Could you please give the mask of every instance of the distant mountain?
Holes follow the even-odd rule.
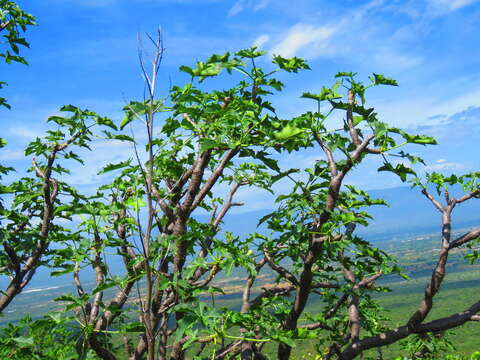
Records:
[[[368,211],[375,218],[370,223],[370,227],[362,227],[357,230],[363,236],[376,240],[388,235],[405,233],[406,234],[429,232],[440,230],[441,218],[439,212],[423,194],[417,189],[411,189],[407,187],[398,187],[394,188],[367,191],[372,197],[384,199],[390,206],[372,206]],[[263,210],[226,216],[224,229],[240,236],[245,236],[256,230],[256,225],[260,218],[273,210]],[[453,213],[453,228],[480,225],[480,200],[473,199],[468,202],[457,205]],[[431,193],[436,195],[435,190]]]
[[[440,230],[441,216],[439,212],[425,196],[417,189],[411,189],[408,187],[399,187],[395,188],[369,191],[370,195],[375,197],[382,198],[391,206],[387,207],[373,207],[370,212],[374,219],[369,227],[361,231],[365,234],[380,234],[422,232],[432,231],[437,229]],[[480,225],[480,200],[473,199],[467,202],[457,205],[453,212],[452,221],[452,228],[461,227],[472,226],[476,224]],[[453,191],[452,196],[459,196],[461,192]],[[432,189],[430,192],[436,196],[436,191]],[[438,197],[440,201],[444,201],[443,197]]]
[[[392,235],[401,236],[431,232],[440,231],[440,214],[418,189],[411,189],[407,187],[399,187],[386,189],[369,191],[370,195],[376,198],[382,198],[388,202],[390,206],[375,206],[369,209],[370,214],[374,217],[369,227],[362,227],[358,229],[358,233],[370,241],[379,241],[390,238]],[[264,226],[257,230],[258,220],[273,210],[261,210],[245,213],[226,215],[223,231],[230,231],[239,237],[245,237],[256,231],[268,234]],[[480,225],[480,200],[472,200],[466,203],[458,205],[454,211],[453,222],[453,230],[463,227]],[[40,268],[28,290],[33,290],[44,287],[71,284],[71,274],[53,278],[49,276],[50,271],[44,268]],[[109,262],[111,271],[115,273],[123,273],[123,265],[118,257],[111,256]],[[85,281],[92,281],[91,271],[85,270]],[[0,281],[0,286],[5,286],[7,279],[3,278]]]

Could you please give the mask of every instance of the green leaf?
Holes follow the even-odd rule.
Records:
[[[280,131],[274,133],[275,138],[279,140],[284,140],[295,136],[304,132],[304,129],[301,129],[297,127],[291,125],[287,125]]]
[[[197,76],[199,76],[203,78],[208,77],[216,76],[222,71],[224,67],[221,63],[211,63],[213,64],[209,64],[205,67],[197,71]]]
[[[411,135],[406,137],[406,140],[410,143],[425,145],[429,144],[430,145],[435,145],[438,143],[437,142],[433,137],[424,135]]]
[[[65,105],[60,108],[60,111],[65,112],[80,112],[80,110],[79,108],[75,106],[70,104],[71,105]]]
[[[406,181],[407,176],[408,174],[415,175],[416,175],[415,171],[414,171],[410,168],[402,164],[397,164],[394,168],[391,163],[384,163],[384,165],[378,168],[378,172],[385,171],[392,172],[399,176],[403,182]]]
[[[200,139],[200,152],[204,152],[211,149],[215,148],[215,147],[219,146],[218,142],[212,139],[205,138],[201,138],[203,139]]]
[[[122,328],[122,332],[131,333],[141,333],[145,331],[145,325],[140,322],[129,322],[123,327]]]
[[[235,55],[244,58],[249,58],[253,59],[264,55],[267,54],[265,53],[267,52],[262,50],[258,51],[256,46],[255,46],[248,49],[243,49],[239,51],[236,52]]]
[[[277,161],[266,156],[269,155],[269,154],[263,151],[261,151],[256,153],[255,157],[262,161],[265,165],[271,169],[276,171],[280,171],[280,169]]]
[[[113,134],[107,131],[104,131],[104,133],[107,137],[109,139],[119,140],[122,141],[126,141],[134,143],[135,141],[133,138],[127,135],[121,134]]]
[[[308,70],[310,68],[306,62],[302,59],[296,57],[290,58],[283,58],[282,56],[276,55],[275,55],[272,62],[278,65],[280,69],[284,70],[288,72],[292,72],[296,73],[300,70],[304,69]]]
[[[302,94],[301,98],[306,98],[313,99],[319,101],[336,99],[344,97],[328,88],[324,87],[323,86],[321,93],[319,94],[314,94],[307,92]]]
[[[380,74],[375,74],[374,72],[373,77],[374,78],[371,77],[372,82],[376,85],[383,84],[381,85],[398,86],[398,84],[396,80],[390,78],[386,78],[386,77]]]
[[[121,131],[122,130],[129,124],[129,123],[133,121],[134,117],[135,116],[131,116],[133,115],[129,113],[125,115],[122,120],[119,127]]]
[[[357,73],[355,72],[338,72],[335,76],[335,78],[348,77],[352,78],[353,77],[357,75]]]
[[[192,76],[195,76],[194,72],[192,68],[184,65],[183,65],[179,67],[179,70],[188,74]]]
[[[75,268],[74,265],[68,264],[69,265],[65,265],[61,266],[65,269],[62,270],[59,270],[53,271],[49,274],[54,277],[62,275],[73,272]]]
[[[32,337],[20,336],[12,339],[22,347],[35,345],[34,344],[34,338]]]
[[[105,166],[104,166],[102,170],[98,172],[98,175],[103,174],[116,170],[127,167],[131,165],[131,161],[130,159],[119,163],[113,164],[110,163]]]
[[[8,109],[11,109],[11,107],[7,102],[5,98],[1,97],[0,98],[0,106],[2,106]]]
[[[130,197],[125,201],[125,205],[133,207],[136,212],[137,210],[138,212],[139,208],[146,206],[146,204],[144,200],[140,198]]]
[[[113,287],[117,285],[116,284],[114,281],[106,281],[98,285],[93,289],[92,294],[93,295],[94,295],[105,290]]]
[[[113,121],[111,119],[104,117],[97,117],[96,122],[100,125],[104,125],[111,128],[115,130],[117,130],[117,128]]]

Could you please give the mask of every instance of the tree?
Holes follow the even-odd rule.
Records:
[[[25,64],[28,64],[25,58],[20,55],[20,46],[29,47],[29,44],[22,35],[27,29],[27,26],[35,25],[35,19],[32,15],[25,12],[14,2],[7,0],[0,0],[0,33],[5,40],[1,42],[2,46],[6,45],[6,49],[0,49],[0,55],[7,64],[14,62]],[[10,108],[5,98],[0,97],[0,106]],[[0,82],[0,89],[7,84],[4,82]]]
[[[278,360],[292,358],[294,345],[306,340],[314,342],[319,358],[352,359],[369,349],[387,345],[414,335],[429,336],[477,319],[480,308],[478,301],[464,312],[425,322],[444,276],[449,251],[473,243],[480,236],[480,228],[451,240],[451,214],[455,206],[479,196],[478,173],[447,177],[433,172],[423,181],[406,162],[421,163],[421,159],[398,148],[413,145],[436,144],[430,136],[409,134],[380,120],[373,108],[366,108],[366,93],[369,88],[382,85],[397,86],[395,81],[375,73],[367,86],[357,80],[355,73],[338,73],[333,87],[323,87],[319,94],[303,93],[303,97],[325,106],[289,119],[278,118],[271,100],[285,85],[273,76],[280,72],[293,73],[310,69],[303,59],[274,56],[271,70],[258,66],[264,53],[253,48],[211,57],[204,62],[179,68],[191,78],[185,86],[173,86],[166,100],[156,98],[155,85],[163,54],[161,36],[151,40],[154,48],[151,73],[147,72],[142,53],[139,57],[146,82],[146,97],[124,106],[125,116],[117,128],[114,122],[91,111],[69,106],[62,108],[72,116],[54,116],[49,119],[58,129],[31,143],[25,153],[35,156],[30,176],[10,185],[7,190],[14,198],[11,209],[2,211],[3,239],[2,273],[13,278],[1,301],[3,310],[28,282],[38,266],[51,266],[56,274],[72,273],[76,294],[65,294],[56,300],[65,304],[64,313],[54,321],[62,325],[75,318],[80,339],[75,345],[59,326],[61,351],[75,347],[80,358],[121,359],[125,354],[132,359],[266,359],[275,345]],[[385,160],[379,171],[392,172],[420,189],[442,215],[442,241],[439,259],[418,310],[400,328],[387,329],[381,308],[371,294],[384,288],[374,283],[386,274],[403,274],[392,257],[355,234],[357,224],[368,225],[368,208],[385,202],[343,182],[358,164],[373,155]],[[101,173],[111,173],[111,180],[89,197],[54,177],[66,172],[69,160],[83,161],[71,148],[95,146],[92,137],[131,143],[134,152],[119,163],[106,164]],[[255,233],[245,238],[221,230],[232,207],[243,205],[234,200],[240,188],[247,186],[268,191],[279,181],[291,181],[290,191],[277,197],[278,208],[260,220],[272,233]],[[227,289],[218,277],[242,270],[243,294],[240,310],[219,305],[216,297]],[[280,154],[298,152],[306,148],[317,148],[323,158],[307,169],[281,168],[276,159]],[[4,330],[4,342],[23,336],[25,356],[38,350],[28,344],[36,336],[34,323],[28,322],[24,329]],[[203,83],[226,72],[242,78],[228,89],[205,90]],[[462,184],[466,195],[456,198],[449,196],[448,185]],[[262,274],[275,274],[274,285],[258,289]],[[324,305],[319,313],[307,313],[306,304],[315,299]],[[338,126],[326,126],[333,113],[346,115]],[[124,273],[111,273],[113,258],[123,261]],[[446,196],[444,205],[431,194],[431,187]],[[472,263],[479,258],[475,249],[468,253]],[[75,226],[61,226],[59,220],[74,222]],[[94,286],[84,280],[93,274]],[[144,136],[138,132],[139,126],[144,126]]]
[[[27,64],[25,58],[19,55],[20,51],[20,46],[29,47],[29,45],[25,38],[21,37],[22,32],[26,32],[27,26],[35,25],[35,18],[31,15],[26,13],[18,7],[16,3],[6,0],[0,0],[0,32],[5,40],[1,42],[2,46],[6,43],[6,49],[0,49],[0,57],[9,65],[12,61]],[[0,165],[0,181],[3,176],[14,169],[7,167]],[[4,97],[0,97],[0,107],[4,107],[10,110],[10,106]],[[6,140],[0,137],[0,148],[3,148],[6,144]],[[0,90],[8,83],[0,80]],[[2,203],[0,200],[0,209],[2,209]]]

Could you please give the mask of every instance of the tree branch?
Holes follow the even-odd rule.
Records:
[[[422,194],[426,196],[438,210],[442,213],[445,211],[445,207],[439,202],[425,189],[423,189],[422,192]]]
[[[352,344],[342,352],[342,359],[349,360],[354,358],[362,352],[369,349],[387,345],[394,343],[414,333],[420,334],[424,333],[442,331],[460,326],[469,321],[478,321],[477,318],[480,318],[476,314],[480,312],[480,302],[477,302],[464,312],[457,313],[447,317],[442,318],[420,325],[413,331],[409,326],[405,325],[374,336],[362,339]]]
[[[222,174],[225,168],[230,161],[238,152],[240,148],[235,148],[229,150],[222,159],[217,167],[209,178],[200,190],[196,195],[191,207],[191,210],[195,209],[201,202],[215,184],[219,178]]]
[[[478,196],[479,194],[480,196],[480,189],[476,189],[478,190],[473,191],[468,194],[467,194],[456,200],[457,203],[461,203],[466,201],[470,199]]]
[[[459,247],[467,243],[480,237],[480,228],[472,230],[465,234],[459,237],[450,243],[449,248],[451,249]]]

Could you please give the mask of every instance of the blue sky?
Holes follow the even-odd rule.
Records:
[[[176,71],[181,64],[191,64],[210,55],[257,45],[270,53],[307,58],[313,71],[285,78],[286,89],[275,101],[281,115],[290,116],[307,110],[312,104],[297,98],[304,91],[315,92],[332,82],[333,75],[339,71],[355,71],[365,78],[374,71],[399,80],[400,87],[373,90],[368,103],[376,107],[382,119],[398,126],[436,135],[441,145],[421,151],[428,162],[429,170],[464,172],[480,168],[477,143],[480,139],[480,0],[353,1],[298,0],[294,1],[252,0],[43,0],[39,1],[18,1],[22,7],[36,16],[39,25],[27,33],[32,49],[23,52],[31,64],[28,68],[20,65],[2,66],[1,75],[10,85],[1,92],[13,106],[11,112],[1,108],[2,134],[10,143],[0,154],[0,160],[15,165],[27,164],[21,148],[46,128],[45,119],[65,103],[89,108],[118,120],[125,102],[142,97],[143,85],[137,60],[138,34],[154,33],[158,27],[162,28],[166,50],[160,76],[160,95],[165,94],[170,84],[183,84],[187,79]],[[399,186],[396,178],[376,175],[375,162],[365,164],[363,172],[350,178],[350,182],[372,188]],[[115,152],[109,144],[101,144],[95,156],[96,163],[114,160],[127,149],[119,145]],[[93,165],[79,172],[74,181],[84,185],[100,181],[95,174],[98,169]],[[321,156],[311,152],[284,160],[309,163]]]

